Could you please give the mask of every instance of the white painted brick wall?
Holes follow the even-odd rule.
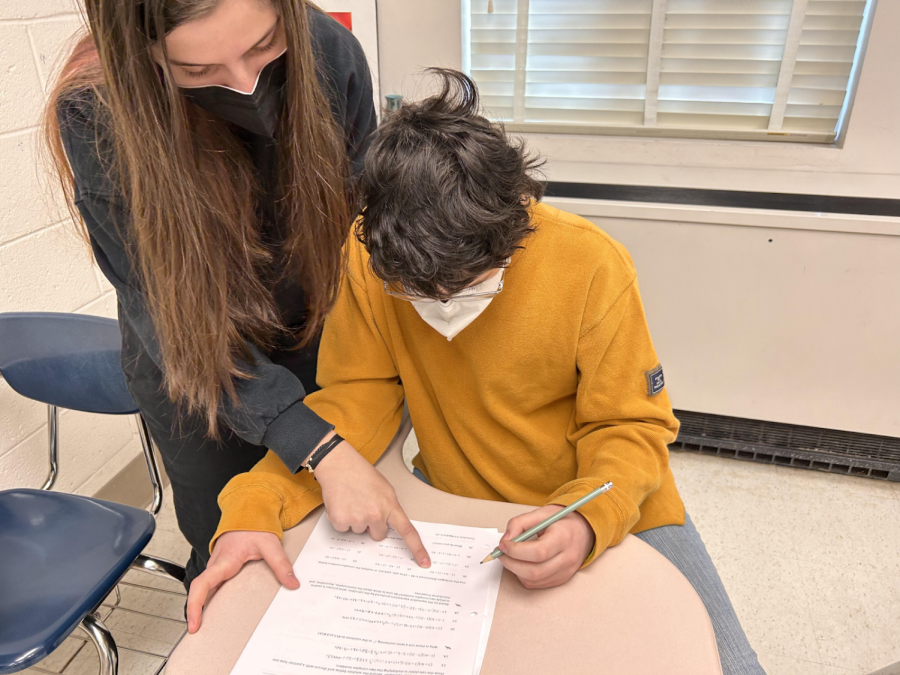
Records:
[[[82,24],[74,0],[0,0],[0,311],[60,311],[116,317],[115,292],[93,264],[83,242],[78,238],[46,171],[37,158],[37,126],[46,91],[62,55],[73,46],[72,37]],[[95,493],[141,451],[136,428],[131,418],[64,411],[60,420],[60,475],[55,489],[89,495]],[[0,488],[40,486],[48,471],[46,407],[18,395],[0,378]]]

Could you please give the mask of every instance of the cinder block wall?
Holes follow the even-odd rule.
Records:
[[[117,316],[115,292],[96,267],[61,205],[61,201],[37,155],[37,125],[46,94],[62,53],[71,48],[73,34],[82,27],[74,0],[0,0],[0,312],[29,311],[73,312],[111,317]],[[60,476],[55,489],[92,496],[141,452],[136,430],[132,419],[67,411],[61,414]],[[41,486],[48,470],[47,449],[46,406],[21,398],[0,378],[0,488]]]

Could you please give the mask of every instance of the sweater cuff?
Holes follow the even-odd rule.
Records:
[[[211,554],[218,538],[226,532],[241,531],[271,532],[281,539],[283,535],[281,520],[281,514],[283,499],[279,493],[264,486],[256,485],[246,485],[229,490],[227,485],[219,496],[218,503],[222,513],[218,527],[208,547]]]
[[[320,443],[325,436],[335,427],[321,418],[301,400],[294,403],[283,411],[269,424],[261,443],[273,451],[294,475],[298,472],[309,455]]]
[[[620,543],[632,525],[619,503],[615,487],[612,488],[576,510],[587,520],[594,533],[595,539],[594,546],[582,565],[582,569],[592,562],[609,547]],[[548,498],[545,503],[563,506],[569,505],[603,484],[585,480],[577,480],[562,486],[559,491]]]

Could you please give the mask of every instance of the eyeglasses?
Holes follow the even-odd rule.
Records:
[[[463,302],[491,297],[498,295],[503,289],[507,267],[503,267],[497,289],[492,291],[466,293],[467,289],[463,289],[460,293],[445,299],[456,302]],[[414,302],[439,302],[440,300],[425,296],[407,293],[405,290],[394,288],[386,281],[383,281],[384,289],[386,294],[399,299]],[[477,284],[474,288],[482,284]]]

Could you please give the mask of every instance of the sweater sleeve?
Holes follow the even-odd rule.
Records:
[[[611,480],[615,487],[577,510],[588,520],[595,535],[595,545],[585,566],[608,547],[618,544],[638,521],[643,500],[659,487],[668,469],[668,446],[675,438],[678,427],[666,391],[658,386],[659,380],[650,380],[659,363],[648,331],[636,279],[631,281],[608,309],[599,316],[585,316],[589,327],[580,337],[577,352],[579,378],[574,419],[570,427],[569,440],[576,446],[577,478],[562,486],[547,499],[547,503],[566,506]]]
[[[382,310],[374,311],[369,301],[366,280],[374,282],[361,253],[362,245],[352,239],[349,270],[335,306],[325,323],[319,353],[318,380],[322,388],[308,396],[305,402],[314,413],[327,420],[361,455],[374,464],[384,452],[400,425],[403,411],[404,393],[389,349],[382,334],[385,319]],[[210,545],[210,551],[219,535],[229,531],[244,530],[272,532],[281,537],[284,530],[294,526],[322,501],[320,487],[307,472],[292,476],[278,457],[271,452],[249,472],[235,476],[218,496],[222,515],[218,529]]]
[[[237,402],[225,395],[218,410],[221,421],[244,440],[255,445],[264,445],[274,451],[293,472],[299,470],[304,460],[333,427],[313,412],[304,402],[305,391],[299,379],[287,368],[275,364],[253,344],[248,342],[247,346],[254,357],[254,363],[241,362],[237,365],[251,376],[247,379],[235,379]],[[163,370],[162,359],[152,320],[147,309],[145,298],[135,280],[128,257],[113,225],[115,215],[125,217],[112,200],[101,196],[82,192],[76,204],[90,234],[92,246],[98,265],[117,291],[122,321],[127,321],[137,335],[144,349],[158,367]]]
[[[91,98],[84,96],[59,107],[60,124],[63,141],[76,181],[75,195],[76,205],[87,229],[98,266],[117,291],[121,318],[133,328],[143,348],[160,370],[164,370],[158,340],[137,273],[133,268],[123,233],[127,232],[130,220],[128,209],[112,184],[103,156],[109,156],[110,147],[94,125]],[[305,392],[300,380],[288,369],[273,363],[254,345],[247,343],[255,362],[237,364],[252,376],[248,379],[239,379],[235,382],[239,404],[225,396],[219,412],[222,422],[248,443],[267,446],[276,452],[291,470],[297,471],[305,459],[332,427],[302,403]]]

